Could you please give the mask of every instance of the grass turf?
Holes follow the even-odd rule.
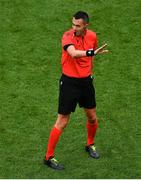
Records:
[[[140,121],[141,115],[140,111],[141,101],[141,72],[140,61],[141,52],[140,48],[141,36],[140,20],[141,18],[141,1],[123,0],[113,1],[115,0],[87,0],[75,1],[69,0],[65,1],[53,0],[49,1],[45,0],[0,0],[0,104],[0,178],[87,178],[141,178],[141,155],[140,146],[141,130]],[[97,102],[97,114],[99,118],[99,129],[97,133],[96,142],[102,158],[97,161],[90,159],[84,151],[84,147],[86,138],[85,121],[85,117],[82,109],[77,108],[76,112],[71,117],[70,123],[63,133],[60,141],[56,149],[56,156],[61,162],[65,164],[66,169],[62,172],[54,171],[41,164],[45,154],[47,140],[52,126],[56,118],[57,114],[58,82],[61,72],[60,57],[61,59],[61,39],[62,33],[71,27],[71,15],[78,10],[83,10],[89,12],[91,20],[90,28],[97,32],[100,46],[104,42],[108,42],[108,47],[111,52],[107,55],[95,57],[95,74],[96,78],[95,82]]]

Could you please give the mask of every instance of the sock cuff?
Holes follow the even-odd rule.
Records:
[[[94,127],[98,128],[98,121],[97,119],[96,123],[89,123],[87,120],[86,126],[89,127]]]
[[[52,130],[54,132],[59,135],[63,132],[54,126]]]

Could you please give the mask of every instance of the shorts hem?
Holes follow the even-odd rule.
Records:
[[[96,108],[96,105],[92,106],[79,106],[80,108],[91,109]]]
[[[64,115],[68,115],[72,113],[72,111],[66,112],[59,112],[58,110],[58,114]]]

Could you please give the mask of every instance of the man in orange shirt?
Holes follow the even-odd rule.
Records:
[[[85,149],[91,157],[97,159],[99,158],[99,154],[96,149],[94,142],[94,138],[96,134],[96,131],[98,127],[98,122],[96,114],[96,109],[95,90],[93,84],[92,72],[93,66],[93,59],[96,54],[101,54],[109,52],[103,49],[107,46],[105,44],[101,47],[97,49],[97,40],[96,33],[86,28],[89,23],[89,18],[87,13],[82,11],[78,11],[78,12],[74,14],[72,21],[72,29],[64,33],[62,39],[62,75],[60,79],[59,97],[58,116],[56,121],[50,133],[46,155],[44,160],[44,164],[54,169],[58,169],[59,170],[64,169],[64,166],[55,159],[54,152],[56,145],[63,130],[68,124],[71,112],[74,112],[77,104],[81,107],[83,107],[86,115],[87,120],[86,124],[87,132],[87,139]]]

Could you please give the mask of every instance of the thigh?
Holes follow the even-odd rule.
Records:
[[[80,99],[79,102],[80,107],[88,108],[89,109],[96,108],[96,100],[95,93],[95,89],[93,85],[93,81],[91,80],[89,80],[85,85],[82,90],[82,94]]]
[[[74,81],[70,79],[65,77],[61,77],[60,81],[59,92],[59,100],[58,113],[61,114],[65,114],[63,115],[70,114],[72,112],[74,112],[78,101],[79,92],[76,86],[75,87],[75,83]]]

